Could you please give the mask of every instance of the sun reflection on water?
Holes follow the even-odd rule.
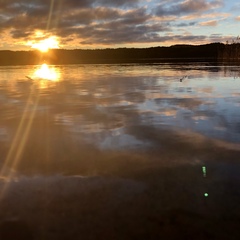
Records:
[[[54,81],[56,82],[60,80],[60,72],[54,67],[53,66],[51,67],[44,63],[40,67],[36,69],[33,75],[33,79],[38,79]]]

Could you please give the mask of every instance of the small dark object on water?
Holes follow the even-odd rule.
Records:
[[[180,82],[181,82],[189,76],[186,76],[188,75],[184,76],[181,78],[180,77]]]
[[[26,79],[33,80],[31,77],[27,76],[24,77],[28,78]]]

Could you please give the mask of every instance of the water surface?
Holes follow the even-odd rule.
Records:
[[[196,141],[196,137],[206,140],[219,140],[222,144],[227,146],[231,143],[240,144],[240,90],[239,71],[236,66],[210,66],[206,64],[182,64],[160,64],[101,65],[36,66],[6,67],[0,67],[0,102],[1,106],[0,139],[5,146],[13,148],[14,140],[16,145],[10,158],[14,158],[20,144],[22,149],[17,158],[32,151],[32,142],[45,159],[46,151],[51,152],[49,162],[58,161],[57,155],[65,141],[70,145],[66,147],[66,156],[77,158],[81,152],[78,148],[85,145],[97,151],[110,151],[129,150],[142,151],[152,149],[164,149],[168,146],[167,139],[171,138],[172,145],[177,142]],[[36,158],[35,152],[26,158]],[[48,140],[50,146],[44,146]],[[165,134],[167,138],[159,136]]]
[[[115,219],[116,227],[125,224],[132,227],[115,230],[125,239],[135,236],[139,240],[138,229],[142,229],[142,238],[151,231],[153,237],[166,237],[164,231],[159,236],[158,228],[172,221],[172,214],[187,222],[184,226],[202,233],[201,220],[195,215],[188,215],[188,211],[209,216],[212,228],[207,230],[210,236],[226,236],[230,230],[237,239],[238,233],[233,226],[236,222],[233,218],[240,215],[239,203],[240,115],[240,72],[238,66],[220,66],[207,63],[180,63],[176,64],[121,64],[110,65],[24,66],[0,67],[0,149],[1,185],[1,218],[8,216],[17,216],[29,222],[34,218],[38,227],[36,231],[52,240],[54,230],[58,240],[61,233],[52,229],[59,227],[64,230],[68,238],[76,233],[78,227],[66,229],[62,214],[69,215],[69,224],[74,227],[79,221],[83,224],[82,233],[88,239],[93,224],[96,228],[99,222],[107,222],[106,219]],[[79,220],[79,215],[92,216],[94,211],[96,219],[88,226],[85,219]],[[38,210],[37,205],[49,210],[44,216]],[[230,221],[226,223],[214,221],[220,216]],[[104,233],[109,233],[109,224],[100,228]],[[227,226],[219,234],[218,225]],[[44,231],[40,226],[43,221],[47,226]],[[157,220],[154,224],[149,220],[149,216]],[[175,212],[176,209],[184,209],[184,213]],[[171,225],[172,232],[180,230]],[[30,195],[31,203],[26,205]],[[34,208],[36,215],[30,214]],[[91,234],[99,235],[97,230]],[[27,209],[24,215],[21,209]],[[137,226],[131,226],[134,221]]]

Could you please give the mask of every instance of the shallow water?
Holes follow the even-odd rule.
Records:
[[[0,161],[1,191],[0,198],[1,218],[17,216],[31,223],[31,209],[40,206],[46,208],[47,201],[51,206],[44,218],[39,211],[34,217],[38,226],[36,232],[47,235],[46,239],[53,239],[53,232],[40,228],[40,221],[45,221],[49,228],[54,228],[51,218],[58,219],[58,225],[64,228],[64,222],[59,214],[71,215],[70,225],[76,225],[77,219],[76,213],[84,214],[84,210],[77,203],[83,198],[89,212],[97,212],[96,222],[105,220],[106,216],[100,210],[102,205],[94,201],[92,197],[104,202],[104,208],[110,205],[108,218],[115,219],[116,206],[120,205],[120,211],[124,211],[129,219],[138,218],[142,208],[143,222],[136,223],[140,229],[147,224],[146,233],[152,230],[152,237],[157,237],[158,224],[154,225],[154,232],[147,216],[158,219],[159,211],[183,208],[187,211],[219,217],[220,215],[225,217],[240,216],[239,202],[240,144],[240,71],[238,66],[219,66],[206,63],[180,63],[176,64],[124,64],[108,65],[26,66],[0,67]],[[217,236],[217,222],[209,232]],[[65,229],[66,236],[71,236],[71,229]],[[226,232],[233,231],[231,221]],[[58,202],[59,198],[68,199],[66,203]],[[56,240],[62,234],[56,231]],[[128,216],[127,211],[131,209],[135,209]],[[25,206],[30,195],[31,202]],[[131,236],[126,232],[124,239]],[[69,213],[69,203],[73,204]],[[134,208],[128,205],[137,203]],[[24,214],[21,209],[28,209]],[[41,203],[40,196],[44,198]]]

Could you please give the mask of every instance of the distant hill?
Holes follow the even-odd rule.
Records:
[[[175,45],[168,47],[135,48],[100,49],[93,50],[73,49],[75,50],[57,49],[53,49],[46,53],[41,53],[35,50],[27,51],[16,51],[4,50],[0,51],[0,65],[27,65],[40,64],[44,62],[51,64],[66,64],[89,63],[120,63],[143,62],[159,62],[167,60],[172,61],[176,61],[182,59],[187,59],[218,60],[227,57],[235,57],[240,59],[238,49],[240,49],[239,44],[234,44],[235,50],[231,50],[232,46],[229,46],[222,43],[209,43],[211,44],[199,45]]]

